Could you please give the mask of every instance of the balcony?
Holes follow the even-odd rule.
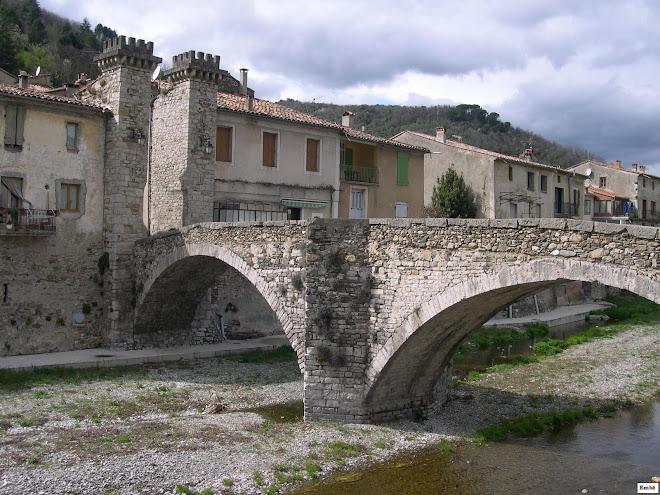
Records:
[[[379,169],[375,167],[366,167],[351,165],[341,165],[340,170],[340,174],[341,180],[355,182],[378,184],[379,182]]]
[[[554,202],[554,217],[559,218],[578,217],[578,205],[574,203],[568,202]]]
[[[55,218],[58,214],[57,210],[25,209],[10,208],[6,209],[0,209],[0,235],[10,235],[14,236],[19,235],[23,236],[28,235],[32,236],[49,235],[54,235],[56,231]]]

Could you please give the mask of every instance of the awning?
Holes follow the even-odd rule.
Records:
[[[327,206],[329,202],[314,201],[296,200],[284,199],[280,201],[284,205],[289,207],[304,208],[323,208]]]

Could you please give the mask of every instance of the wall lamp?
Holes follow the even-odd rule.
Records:
[[[146,138],[142,130],[143,129],[137,129],[133,128],[132,131],[132,137],[137,143],[137,144],[141,146],[144,145]]]
[[[209,137],[202,136],[201,138],[200,136],[200,145],[203,149],[205,154],[211,154],[212,151],[214,147]]]

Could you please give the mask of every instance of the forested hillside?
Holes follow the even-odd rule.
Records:
[[[83,72],[94,78],[98,73],[98,68],[92,59],[101,49],[103,39],[118,36],[115,31],[98,23],[93,29],[87,18],[78,24],[42,9],[37,0],[0,0],[0,67],[16,76],[22,70],[33,75],[37,67],[41,67],[41,74],[51,74],[53,87],[75,80],[78,73]]]
[[[589,158],[604,161],[586,150],[573,147],[566,147],[514,126],[509,122],[501,122],[499,113],[489,112],[477,105],[437,106],[432,107],[418,106],[374,105],[341,105],[304,102],[289,99],[278,103],[290,108],[331,121],[340,123],[342,113],[347,109],[355,114],[355,127],[359,129],[363,126],[368,133],[383,137],[390,137],[403,130],[411,130],[435,136],[437,126],[446,126],[449,139],[460,140],[464,143],[508,155],[521,156],[530,145],[534,148],[533,161],[565,167]]]

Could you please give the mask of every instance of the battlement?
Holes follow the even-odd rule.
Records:
[[[200,79],[215,82],[221,80],[223,76],[228,75],[227,71],[220,69],[220,56],[208,54],[191,50],[172,57],[172,68],[164,72],[164,76],[169,80],[173,82],[186,79]]]
[[[152,70],[162,61],[162,58],[153,56],[153,50],[154,46],[153,42],[146,42],[141,39],[137,40],[133,37],[119,36],[119,37],[104,41],[102,52],[93,58],[102,70],[106,70],[116,66],[127,65]]]

